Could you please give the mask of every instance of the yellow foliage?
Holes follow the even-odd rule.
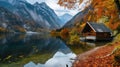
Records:
[[[0,27],[0,32],[8,32],[7,29]]]
[[[89,20],[87,21],[98,22],[103,22],[104,24],[104,22],[109,22],[107,26],[110,26],[108,27],[112,29],[113,30],[114,30],[118,27],[120,22],[118,10],[116,5],[114,1],[115,0],[103,0],[105,1],[101,0],[93,0],[92,3],[92,7],[93,5],[94,10],[89,12],[87,16],[87,17],[84,18]],[[106,21],[106,17],[107,17],[107,21]]]
[[[75,44],[79,44],[80,40],[79,36],[77,35],[71,35],[70,38],[70,43],[71,45]]]
[[[9,56],[5,58],[7,60],[11,58],[12,56],[10,54]]]
[[[117,65],[115,64],[120,65],[120,46],[117,46],[113,51],[113,52],[115,63],[114,65]]]

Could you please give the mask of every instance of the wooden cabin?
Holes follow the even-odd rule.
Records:
[[[111,40],[112,35],[112,31],[108,28],[102,23],[99,23],[87,22],[82,31],[81,32],[83,36],[84,36],[86,40],[96,40],[94,41],[99,40]]]

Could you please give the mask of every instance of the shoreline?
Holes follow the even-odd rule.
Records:
[[[73,67],[113,67],[114,61],[114,56],[112,55],[111,54],[115,47],[119,45],[120,45],[120,42],[114,42],[116,43],[112,43],[112,45],[107,45],[107,44],[103,46],[97,47],[93,49],[91,49],[91,50],[86,52],[79,55],[78,54],[74,63],[73,62]],[[120,67],[120,66],[116,66],[119,67]]]

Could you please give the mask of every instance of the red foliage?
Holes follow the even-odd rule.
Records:
[[[114,61],[114,55],[111,54],[115,47],[119,45],[120,43],[119,41],[117,44],[115,43],[109,46],[99,47],[101,48],[95,49],[94,49],[85,53],[81,54],[77,57],[78,61],[77,59],[73,65],[73,67],[120,67],[120,66],[115,66]]]

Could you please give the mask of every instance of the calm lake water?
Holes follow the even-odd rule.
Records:
[[[77,54],[79,54],[89,50],[97,46],[93,43],[86,43],[88,44],[84,46],[78,45],[66,45],[62,40],[58,38],[52,37],[46,34],[47,35],[39,34],[34,34],[28,33],[30,34],[0,34],[0,67],[68,67],[66,66],[71,67]]]

